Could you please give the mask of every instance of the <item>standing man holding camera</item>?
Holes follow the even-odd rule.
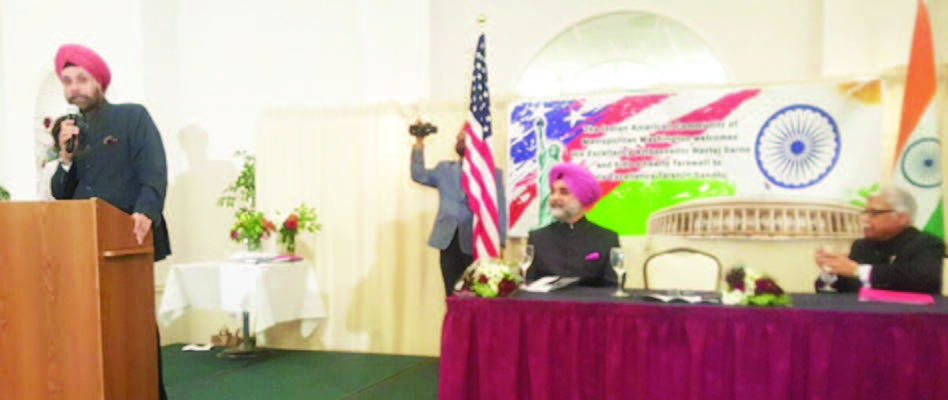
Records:
[[[439,193],[439,210],[428,243],[432,247],[440,250],[440,262],[446,296],[451,295],[455,284],[473,260],[473,215],[468,205],[467,197],[461,185],[462,161],[465,150],[465,129],[461,129],[456,136],[455,149],[460,159],[453,161],[441,161],[432,169],[425,169],[424,150],[424,139],[427,135],[438,132],[433,124],[420,122],[411,126],[409,131],[416,139],[411,156],[411,178],[417,183],[437,189]],[[505,243],[506,231],[506,204],[501,169],[495,169],[499,209],[500,244]]]

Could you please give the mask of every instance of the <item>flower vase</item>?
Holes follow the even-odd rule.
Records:
[[[293,256],[296,255],[296,246],[295,235],[290,235],[284,239],[282,253],[285,255]]]
[[[262,241],[260,237],[255,239],[251,238],[246,238],[248,239],[244,239],[244,244],[248,252],[257,252],[261,250],[262,246]]]

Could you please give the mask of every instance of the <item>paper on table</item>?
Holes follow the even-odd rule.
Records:
[[[642,298],[647,299],[651,299],[661,301],[666,303],[675,302],[683,302],[692,304],[703,303],[701,302],[710,303],[716,303],[719,301],[716,299],[704,299],[701,295],[681,296],[668,295],[656,294],[647,294],[642,296]]]
[[[229,261],[235,262],[252,263],[264,263],[268,262],[272,260],[276,257],[276,254],[259,252],[242,251],[233,254],[226,259]]]
[[[859,292],[859,301],[869,301],[890,302],[907,304],[934,305],[934,299],[931,295],[922,293],[905,292],[866,288],[861,288]]]
[[[183,347],[181,351],[208,351],[213,348],[213,345],[209,344],[204,345],[200,344],[190,344]]]
[[[565,287],[578,281],[580,278],[573,277],[546,276],[535,281],[523,288],[525,291],[532,292],[548,292]]]

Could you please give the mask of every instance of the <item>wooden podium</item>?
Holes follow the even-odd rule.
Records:
[[[121,399],[157,399],[157,333],[154,298],[153,253],[151,233],[140,246],[134,239],[131,216],[98,199],[46,202],[0,202],[0,399],[76,399],[80,400]]]

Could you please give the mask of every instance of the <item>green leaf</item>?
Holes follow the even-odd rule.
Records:
[[[777,296],[775,299],[773,304],[777,306],[788,306],[792,304],[792,300],[789,294],[783,294],[783,295]]]
[[[749,304],[757,306],[766,306],[771,304],[777,298],[772,294],[766,294],[751,296],[748,300]]]
[[[218,201],[218,205],[230,208],[238,204],[242,207],[253,209],[255,208],[255,156],[251,155],[244,151],[238,151],[234,156],[244,158],[243,167],[240,173],[234,182],[225,188],[224,193]]]

